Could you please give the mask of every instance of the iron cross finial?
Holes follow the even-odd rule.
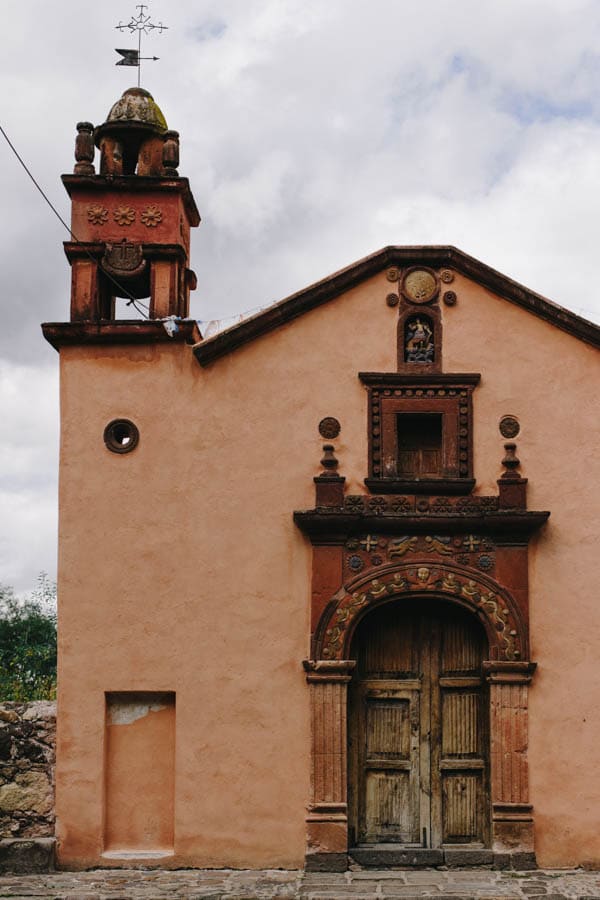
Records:
[[[132,16],[128,23],[119,22],[116,29],[122,32],[128,29],[130,33],[138,33],[138,49],[116,49],[116,52],[120,54],[123,58],[116,63],[116,65],[131,66],[136,66],[138,69],[138,87],[140,86],[141,76],[141,63],[142,59],[149,59],[157,62],[158,57],[142,57],[141,52],[142,34],[148,34],[156,29],[160,33],[169,28],[162,23],[162,21],[155,25],[151,20],[151,16],[145,12],[149,7],[145,4],[137,4],[136,9],[140,11],[136,16]]]

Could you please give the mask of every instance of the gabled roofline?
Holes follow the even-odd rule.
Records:
[[[194,353],[200,364],[205,366],[260,336],[264,335],[310,310],[323,304],[354,287],[362,281],[389,267],[421,264],[433,267],[449,267],[474,280],[494,293],[534,314],[571,335],[595,347],[600,347],[600,327],[534,292],[453,246],[388,246],[317,282],[247,319],[210,338],[205,339],[194,347]]]

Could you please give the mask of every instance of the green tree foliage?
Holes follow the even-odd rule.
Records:
[[[17,598],[12,587],[0,585],[0,699],[10,701],[24,701],[56,698],[56,587],[45,574],[40,574],[36,588],[24,599]]]

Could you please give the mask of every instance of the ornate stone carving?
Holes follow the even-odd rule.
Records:
[[[142,273],[146,266],[146,262],[143,258],[143,250],[141,245],[124,240],[115,244],[107,242],[102,262],[102,268],[116,277],[133,277]]]
[[[136,213],[132,207],[128,206],[119,206],[114,210],[113,215],[114,221],[120,226],[130,226],[135,221]]]
[[[96,225],[106,224],[108,218],[108,210],[104,207],[98,204],[92,204],[87,209],[87,218],[90,223]]]
[[[386,297],[386,302],[389,307],[394,307],[398,305],[399,301],[399,296],[393,293],[389,293]]]
[[[520,433],[520,425],[518,420],[515,416],[507,415],[502,417],[499,423],[499,429],[502,436],[508,439],[513,439]]]
[[[451,283],[454,279],[454,274],[451,270],[445,269],[440,272],[440,278],[442,282],[446,284]]]
[[[490,652],[502,660],[514,661],[523,658],[527,651],[525,632],[516,606],[508,594],[495,583],[479,572],[466,573],[452,564],[433,564],[417,561],[380,572],[377,576],[362,575],[337,596],[336,602],[328,606],[325,618],[320,624],[321,659],[342,659],[357,617],[366,606],[374,605],[395,595],[429,593],[450,595],[475,611],[485,626],[490,644]]]
[[[400,277],[400,270],[396,267],[390,267],[386,273],[386,277],[388,281],[393,282],[397,282]]]
[[[436,565],[440,559],[450,558],[464,567],[489,572],[494,569],[496,545],[490,537],[471,535],[464,536],[460,535],[427,534],[392,536],[369,533],[364,536],[353,537],[346,541],[345,546],[352,553],[344,558],[343,576],[345,581],[352,580],[357,572],[390,564],[400,560],[406,562],[412,557],[426,558],[430,560],[431,565]]]
[[[443,301],[445,305],[451,307],[457,304],[457,294],[453,291],[446,291],[443,295]]]
[[[426,501],[421,498],[417,501],[420,505],[419,512],[434,514],[465,513],[487,511],[494,511],[498,509],[498,496],[471,495],[467,497],[457,497],[451,496],[433,497]],[[416,496],[385,496],[353,495],[349,494],[344,497],[344,508],[346,512],[364,514],[368,509],[367,503],[377,500],[377,506],[381,514],[395,516],[405,514],[414,514],[417,500]]]
[[[439,291],[439,285],[437,276],[433,270],[421,267],[413,267],[405,271],[401,284],[401,292],[408,302],[416,304],[421,304],[428,303],[436,297]]]
[[[318,429],[321,436],[327,440],[331,440],[337,438],[341,430],[340,422],[335,417],[324,417],[319,423]]]
[[[417,370],[417,366],[405,360],[410,356],[416,361],[422,359],[423,366],[432,365],[434,353],[437,361],[438,346],[423,326],[430,318],[428,309],[427,316],[415,313],[406,319],[407,333],[412,322],[420,329],[407,343],[406,357],[403,356],[404,373],[393,374],[359,373],[360,380],[369,387],[369,479],[365,482],[372,491],[399,494],[411,492],[426,494],[465,493],[472,490],[471,402],[472,392],[481,377],[476,373],[457,376],[455,381],[452,376]],[[401,444],[400,419],[416,414],[427,414],[438,419],[443,432],[435,469],[430,469],[427,475],[406,464],[406,452],[401,460]],[[411,373],[406,372],[409,366],[413,367]]]
[[[143,224],[147,227],[156,227],[163,219],[162,213],[158,206],[151,204],[142,211],[140,218]]]

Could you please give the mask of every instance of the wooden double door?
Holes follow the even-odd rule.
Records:
[[[354,639],[353,656],[358,661],[349,696],[349,819],[351,843],[357,846],[394,843],[407,847],[487,846],[489,839],[488,755],[488,706],[485,683],[482,677],[482,660],[487,657],[485,634],[476,619],[464,610],[432,600],[412,605],[398,601],[376,609],[363,620]]]

